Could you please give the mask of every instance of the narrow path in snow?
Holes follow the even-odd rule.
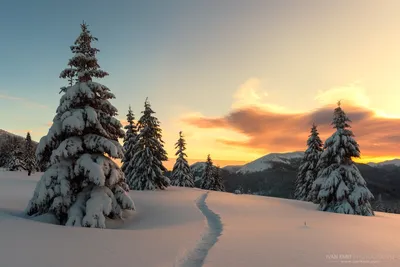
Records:
[[[215,244],[222,233],[223,227],[220,216],[209,209],[205,201],[207,197],[209,192],[207,192],[198,199],[196,204],[199,209],[207,219],[208,226],[197,245],[191,252],[190,250],[177,266],[182,267],[202,267],[209,251]]]

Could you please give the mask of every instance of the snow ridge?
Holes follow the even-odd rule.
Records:
[[[223,231],[223,225],[220,216],[209,209],[205,201],[207,197],[209,192],[207,192],[198,198],[196,205],[206,218],[208,226],[206,230],[203,234],[201,239],[195,248],[186,255],[182,261],[177,265],[180,267],[203,267],[204,263],[210,249],[215,245]]]
[[[296,159],[300,159],[304,156],[304,152],[298,151],[299,152],[277,153],[271,153],[244,165],[235,173],[242,174],[260,172],[273,168],[274,164],[274,163],[278,163],[290,165],[292,160]]]

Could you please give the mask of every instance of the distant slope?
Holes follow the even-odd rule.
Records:
[[[391,159],[393,160],[382,161],[384,162],[375,163],[371,162],[367,164],[370,166],[373,167],[382,167],[392,165],[399,167],[400,167],[400,159]]]
[[[236,172],[239,174],[243,174],[261,172],[266,170],[271,169],[278,165],[282,167],[285,165],[292,165],[293,163],[301,161],[301,160],[305,152],[291,152],[287,153],[272,153],[262,157],[243,166]]]
[[[21,142],[25,142],[25,136],[22,136],[14,134],[4,130],[0,129],[0,145],[3,141],[4,142],[8,139],[6,138],[12,137],[16,138]],[[33,140],[32,139],[32,143],[35,145],[37,145],[39,143]]]
[[[193,164],[190,167],[193,173],[195,181],[196,181],[200,180],[203,173],[205,169],[206,163],[207,162],[197,162]]]
[[[221,169],[225,170],[230,173],[236,173],[239,169],[243,167],[243,165],[229,165],[224,167]]]

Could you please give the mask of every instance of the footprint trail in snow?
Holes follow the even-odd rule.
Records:
[[[201,239],[193,250],[186,254],[186,255],[177,266],[182,267],[202,267],[209,251],[215,244],[222,233],[223,227],[220,216],[209,209],[205,201],[208,195],[208,191],[198,199],[196,204],[199,209],[207,219],[207,228],[203,234]]]

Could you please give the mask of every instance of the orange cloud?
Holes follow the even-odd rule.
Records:
[[[317,124],[323,141],[330,136],[334,130],[331,125],[334,107],[330,106],[326,106],[307,113],[280,114],[270,110],[262,109],[258,107],[250,107],[234,110],[224,117],[213,118],[199,117],[184,118],[184,122],[197,127],[210,129],[215,128],[225,128],[242,134],[249,138],[245,141],[241,141],[224,139],[218,139],[218,142],[231,146],[246,148],[249,150],[256,150],[262,153],[304,150],[306,146],[306,142],[312,122]],[[364,107],[348,106],[342,107],[352,121],[351,125],[357,141],[360,145],[361,152],[366,158],[379,157],[388,157],[400,154],[400,119],[379,117],[373,110]]]

